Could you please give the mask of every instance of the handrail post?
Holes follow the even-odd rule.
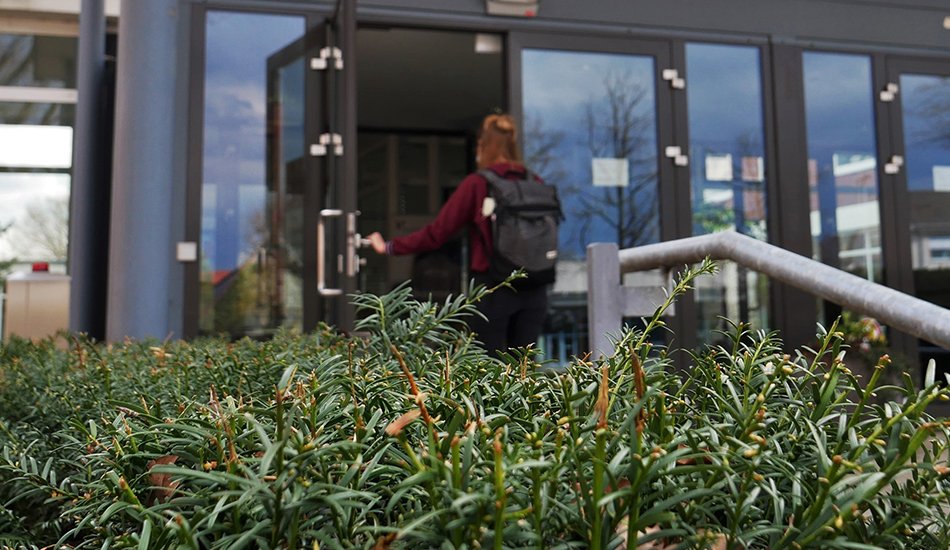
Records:
[[[618,336],[622,325],[622,298],[620,284],[621,279],[618,246],[614,243],[593,243],[587,246],[588,333],[591,352],[594,360],[613,352],[613,347],[609,335]]]

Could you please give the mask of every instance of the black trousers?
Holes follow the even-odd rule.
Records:
[[[470,317],[468,323],[478,340],[483,343],[490,355],[495,355],[497,351],[517,347],[523,347],[537,342],[545,319],[548,301],[546,285],[516,288],[501,288],[486,296],[478,305],[478,310],[487,318]],[[486,277],[476,274],[475,279],[476,284],[483,284],[487,286],[494,286]]]

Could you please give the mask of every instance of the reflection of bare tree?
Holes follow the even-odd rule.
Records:
[[[2,289],[5,282],[6,277],[13,265],[17,262],[17,258],[10,258],[8,259],[0,260],[0,289]],[[11,228],[11,223],[6,225],[0,225],[0,237],[2,237],[5,232]]]
[[[68,231],[69,201],[68,197],[56,197],[30,203],[26,208],[24,217],[14,225],[10,240],[13,247],[19,255],[32,259],[45,259],[61,261],[66,261],[68,250]]]
[[[547,129],[540,117],[525,113],[523,129],[525,148],[525,165],[543,178],[548,183],[560,187],[567,178],[567,172],[560,161],[558,149],[563,146],[564,138],[564,133]]]
[[[921,86],[914,90],[914,95],[919,99],[910,111],[922,121],[930,121],[926,124],[916,124],[917,131],[907,137],[910,145],[939,144],[950,145],[950,78],[940,78]]]
[[[627,159],[629,163],[629,183],[627,187],[604,188],[592,188],[590,178],[582,182],[572,182],[564,191],[573,198],[571,215],[581,220],[579,235],[581,245],[585,244],[595,222],[599,221],[614,229],[618,245],[623,249],[650,242],[656,238],[657,197],[655,188],[656,172],[654,138],[651,134],[654,125],[648,88],[629,73],[607,74],[604,80],[603,95],[588,101],[585,113],[587,143],[592,157]]]

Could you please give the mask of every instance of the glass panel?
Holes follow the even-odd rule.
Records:
[[[300,229],[303,217],[300,208],[301,184],[303,65],[299,63],[274,67],[269,75],[267,60],[304,35],[305,23],[302,17],[212,11],[207,16],[206,45],[201,246],[201,286],[199,328],[201,333],[225,333],[233,336],[266,334],[281,326],[300,327]]]
[[[950,309],[950,77],[905,74],[901,76],[900,83],[905,145],[905,166],[910,207],[909,218],[914,286],[917,297]],[[946,372],[950,350],[942,350],[922,341],[921,350],[922,365],[931,357],[938,357],[937,363]]]
[[[550,296],[551,312],[540,344],[547,356],[562,361],[588,348],[587,339],[585,257],[586,245],[592,242],[617,242],[621,248],[657,242],[659,234],[655,89],[655,60],[651,56],[527,49],[522,52],[525,159],[529,167],[558,188],[566,218],[560,228],[558,278]]]
[[[732,229],[763,241],[768,239],[766,220],[766,175],[760,54],[758,48],[750,47],[691,43],[686,46],[688,83],[687,89],[690,147],[692,223],[694,236]],[[768,279],[759,274],[730,262],[720,262],[721,272],[714,277],[706,277],[696,280],[696,299],[698,310],[698,342],[714,343],[722,336],[714,331],[726,329],[720,317],[747,322],[754,328],[765,328],[768,324]]]
[[[71,179],[68,171],[71,167],[72,145],[72,126],[75,109],[73,105],[9,103],[0,103],[0,287],[5,276],[14,271],[29,270],[31,262],[42,261],[50,263],[51,272],[65,273],[68,243],[68,213]]]
[[[267,216],[269,228],[266,232],[267,254],[264,270],[270,294],[265,300],[270,310],[266,323],[268,327],[285,326],[301,328],[303,316],[303,246],[304,214],[303,203],[305,174],[304,93],[304,60],[299,57],[285,66],[271,69],[268,102],[271,126],[268,130]]]
[[[873,87],[871,77],[871,60],[868,56],[807,52],[803,56],[803,69],[807,133],[811,214],[810,221],[814,258],[874,282],[882,282],[881,237],[879,212]]]
[[[75,118],[75,105],[71,104],[41,103],[20,103],[0,102],[0,124],[52,125],[57,126],[73,126]]]
[[[26,264],[38,261],[48,262],[57,266],[60,272],[64,272],[67,255],[69,198],[71,177],[64,173],[42,173],[0,172],[0,272],[6,264]],[[7,265],[7,269],[19,269],[11,265]]]
[[[77,38],[70,37],[0,34],[0,86],[29,86],[59,88],[76,88],[76,64]]]

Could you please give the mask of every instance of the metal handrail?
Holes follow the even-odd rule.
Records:
[[[696,263],[707,257],[716,260],[728,260],[861,314],[873,317],[884,324],[942,347],[950,349],[950,310],[829,266],[781,248],[732,231],[726,231],[626,249],[617,251],[620,273],[626,273]],[[592,248],[601,245],[595,244],[588,247],[589,276],[597,268],[590,265]],[[596,314],[592,307],[591,314]]]

